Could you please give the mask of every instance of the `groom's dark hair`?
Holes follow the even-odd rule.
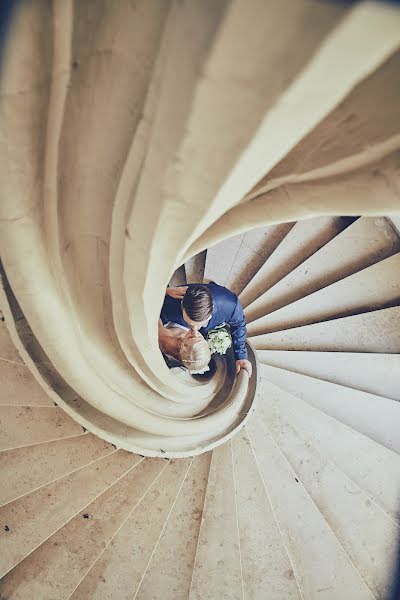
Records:
[[[213,302],[211,293],[208,287],[201,285],[194,285],[189,287],[188,287],[182,301],[182,307],[186,312],[189,318],[196,322],[200,322],[205,320],[212,315],[213,308]]]

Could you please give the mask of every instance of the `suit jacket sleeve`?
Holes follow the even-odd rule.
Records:
[[[232,337],[234,354],[236,360],[243,359],[247,359],[246,338],[246,322],[242,307],[238,298],[237,297],[236,306],[228,323],[230,327]]]

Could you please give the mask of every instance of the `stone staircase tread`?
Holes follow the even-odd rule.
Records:
[[[278,282],[342,231],[348,223],[343,219],[336,217],[318,217],[297,222],[288,232],[279,245],[241,293],[240,298],[242,304],[245,308],[258,297]]]
[[[225,281],[225,285],[235,293],[239,295],[263,266],[265,262],[286,235],[293,225],[293,223],[283,223],[256,228],[244,233],[242,241]]]
[[[256,350],[316,351],[321,352],[327,351],[352,352],[359,353],[366,352],[400,354],[400,339],[397,332],[400,322],[400,307],[387,308],[321,322],[256,336],[249,334],[249,339]]]
[[[228,588],[231,600],[241,600],[243,593],[243,585],[240,555],[240,542],[238,533],[231,442],[219,447],[213,451],[204,506],[189,597],[189,600],[202,600],[207,597],[224,598]]]
[[[18,352],[12,340],[5,321],[3,319],[0,323],[0,361],[5,361],[19,365],[23,366],[24,362]]]
[[[202,516],[211,460],[212,452],[209,452],[194,458],[153,556],[149,564],[136,595],[136,600],[146,600],[150,598],[163,598],[163,600],[175,600],[179,597],[188,598],[189,594],[200,526]]]
[[[114,452],[115,448],[110,444],[91,434],[82,432],[81,435],[50,442],[46,442],[6,451],[0,453],[0,470],[7,485],[2,487],[0,491],[0,506],[6,504],[76,471],[101,457]]]
[[[400,405],[398,401],[375,395],[370,393],[352,389],[342,385],[325,381],[309,376],[291,372],[280,368],[267,365],[261,365],[261,377],[303,400],[318,409],[400,455]]]
[[[134,598],[149,564],[185,478],[191,461],[190,459],[176,460],[167,461],[167,463],[147,491],[138,502],[89,570],[68,598],[72,600],[92,598],[112,599],[116,596],[123,598]]]
[[[264,406],[266,415],[269,411],[268,430],[303,486],[332,530],[374,597],[389,597],[391,582],[387,575],[390,571],[397,552],[398,526],[330,460],[322,455],[307,438],[302,437],[281,405],[267,401]]]
[[[207,252],[206,250],[186,260],[185,265],[186,283],[202,283],[203,281],[206,261],[207,259]]]
[[[400,239],[395,233],[389,224],[384,218],[360,217],[287,275],[248,306],[245,311],[246,318],[249,322],[294,302],[374,264],[392,255],[400,250]]]
[[[208,248],[207,251],[204,274],[204,280],[213,281],[220,285],[225,285],[228,276],[244,238],[244,234],[241,234],[228,238],[216,245]]]
[[[181,265],[173,274],[170,279],[169,285],[172,287],[180,286],[182,285],[186,285],[187,282],[186,277],[185,266]]]
[[[60,407],[43,407],[29,406],[25,407],[17,406],[0,406],[0,417],[1,421],[0,438],[0,450],[2,451],[30,445],[37,443],[75,436],[82,434],[82,427],[70,417]]]
[[[400,355],[392,354],[344,352],[328,352],[269,350],[258,350],[257,355],[260,362],[267,365],[285,369],[292,372],[301,374],[327,381],[394,400],[400,400]]]
[[[311,324],[319,322],[396,306],[399,302],[400,296],[400,284],[393,274],[400,270],[400,252],[395,254],[309,295],[255,320],[248,325],[249,336]]]
[[[350,597],[354,600],[366,600],[370,595],[362,578],[332,530],[294,472],[287,460],[268,432],[268,428],[258,419],[253,419],[246,428],[277,520],[291,560],[296,578],[303,598],[317,598],[321,590],[328,589],[331,598]]]
[[[140,461],[139,457],[123,451],[116,451],[110,455],[100,458],[75,472],[26,495],[0,508],[0,521],[8,528],[7,535],[0,539],[1,556],[0,561],[0,571],[3,576],[34,550],[87,506]]]
[[[0,581],[0,594],[16,598],[38,598],[51,600],[64,599],[70,596],[107,546],[134,509],[140,502],[165,466],[165,461],[161,459],[144,459],[132,468],[90,504],[86,506],[83,514],[79,513],[49,538],[20,563]]]
[[[291,422],[303,437],[309,440],[322,455],[329,459],[341,470],[383,510],[392,520],[400,525],[398,511],[398,491],[400,487],[400,459],[399,455],[359,432],[344,424],[283,389],[265,379],[261,379],[261,394],[267,401],[276,403],[285,407],[286,414],[290,414]],[[268,426],[269,416],[260,400],[256,414]]]
[[[0,399],[0,405],[15,406],[54,406],[54,403],[37,382],[27,366],[9,361],[0,359],[0,380],[2,383]]]
[[[292,564],[280,532],[279,527],[259,470],[247,433],[243,431],[235,437],[232,442],[236,488],[239,534],[240,540],[244,595],[245,598],[268,598],[272,600],[280,600],[284,598],[288,600],[301,600],[302,596],[299,590]]]

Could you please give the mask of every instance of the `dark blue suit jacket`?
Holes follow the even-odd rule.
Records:
[[[234,354],[236,359],[247,359],[246,338],[246,321],[244,316],[242,307],[238,298],[235,294],[226,288],[212,282],[208,284],[202,284],[209,288],[211,292],[213,300],[213,311],[211,319],[206,327],[200,329],[200,332],[205,336],[207,332],[215,327],[224,323],[229,324],[232,337]],[[181,300],[176,299],[166,295],[161,312],[160,317],[164,325],[169,321],[188,327],[183,318],[181,306]],[[201,284],[187,284],[189,287]]]

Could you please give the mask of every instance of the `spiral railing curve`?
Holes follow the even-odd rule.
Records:
[[[11,482],[1,501],[5,548],[0,591],[5,598],[106,598],[162,598],[319,598],[383,598],[390,588],[389,576],[398,528],[398,352],[399,287],[400,9],[393,3],[214,1],[88,2],[15,2],[1,59],[1,145],[2,198],[0,206],[1,308],[17,354],[5,340],[1,366],[34,376],[44,393],[29,379],[29,394],[18,395],[15,378],[0,409],[6,422],[0,456]],[[196,379],[167,367],[158,346],[157,323],[167,284],[174,278],[180,283],[213,280],[233,289],[244,306],[253,376],[235,373],[231,362],[219,361],[214,378]],[[168,549],[178,552],[184,542],[187,554],[177,565]],[[54,550],[55,546],[69,549],[71,561]],[[54,501],[51,513],[42,507]]]

